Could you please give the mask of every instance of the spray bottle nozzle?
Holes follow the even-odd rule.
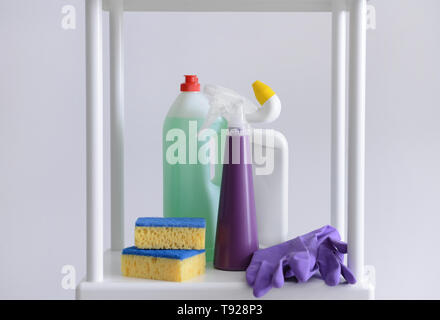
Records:
[[[245,115],[253,112],[257,110],[257,106],[252,102],[230,89],[215,85],[206,85],[204,88],[204,93],[209,100],[211,106],[206,120],[201,130],[208,128],[220,116],[224,117],[228,122],[228,126],[242,128],[246,126],[247,124]]]
[[[270,87],[260,81],[256,81],[253,85],[254,92],[257,99],[260,103],[262,107],[259,107],[253,102],[230,89],[215,85],[206,85],[204,88],[204,93],[209,100],[211,106],[206,120],[201,129],[202,130],[209,127],[221,116],[225,118],[228,122],[228,127],[237,127],[242,128],[247,126],[247,122],[254,123],[266,123],[271,122],[279,117],[281,109],[281,103],[278,97]]]

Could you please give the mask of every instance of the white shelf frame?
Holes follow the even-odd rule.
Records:
[[[123,17],[125,11],[190,12],[332,12],[332,45],[331,160],[331,224],[340,230],[344,239],[346,229],[348,246],[348,265],[361,283],[364,276],[364,204],[365,168],[365,98],[366,66],[366,12],[367,0],[85,0],[86,34],[86,52],[87,180],[87,282],[103,282],[104,266],[103,233],[104,183],[103,84],[102,11],[108,9],[110,22],[110,52],[111,158],[111,250],[121,250],[124,246],[124,72]],[[348,146],[346,146],[346,96],[347,88],[349,113],[348,126]],[[347,224],[345,217],[345,207],[347,203]],[[345,172],[348,164],[348,180]],[[349,78],[345,79],[347,67]],[[346,152],[348,152],[348,163],[346,163]],[[345,55],[348,47],[349,56]],[[346,196],[346,180],[348,192]]]

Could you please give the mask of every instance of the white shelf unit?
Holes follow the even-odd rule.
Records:
[[[332,14],[332,78],[331,125],[332,129],[331,146],[331,224],[341,231],[348,244],[348,264],[358,281],[355,285],[341,284],[335,287],[327,287],[322,281],[313,279],[307,284],[287,283],[284,288],[272,290],[265,298],[272,299],[374,299],[375,284],[374,267],[364,265],[364,195],[365,173],[365,101],[366,59],[366,18],[367,0],[85,0],[86,29],[87,163],[87,276],[77,287],[76,296],[80,299],[247,299],[253,298],[252,291],[245,282],[244,272],[224,272],[208,266],[206,275],[185,283],[174,283],[159,281],[127,278],[120,275],[120,251],[124,246],[124,169],[124,111],[123,24],[124,12],[132,11],[179,12],[280,12],[328,12]],[[103,10],[109,11],[110,27],[110,71],[111,189],[111,249],[104,253],[103,244],[103,195],[104,191],[103,80],[102,15]],[[347,104],[349,109],[348,129],[345,120]],[[347,221],[345,221],[345,207],[347,203]],[[347,197],[344,196],[347,182]],[[348,163],[344,160],[348,152]],[[348,133],[348,147],[345,142]]]

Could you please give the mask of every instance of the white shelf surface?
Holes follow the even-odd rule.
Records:
[[[216,270],[211,265],[207,267],[206,274],[182,283],[122,277],[120,269],[120,261],[121,251],[109,251],[105,252],[104,263],[104,280],[100,282],[92,282],[82,281],[78,286],[76,292],[77,299],[142,299],[146,300],[163,299],[194,299],[233,300],[240,299],[244,300],[255,299],[252,294],[252,290],[245,281],[245,272],[231,272]],[[327,286],[322,280],[313,278],[309,282],[300,284],[290,281],[286,282],[283,288],[274,288],[261,299],[374,299],[375,281],[374,267],[367,266],[363,283],[352,285],[344,283],[334,287]]]
[[[154,0],[124,0],[124,11],[182,12],[330,12],[332,9],[332,0],[242,0]],[[104,10],[109,10],[111,0],[103,0],[103,6]]]

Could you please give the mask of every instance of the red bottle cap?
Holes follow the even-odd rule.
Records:
[[[182,83],[181,86],[181,90],[182,92],[189,91],[200,91],[200,85],[198,81],[198,77],[195,75],[185,75],[185,83]]]

